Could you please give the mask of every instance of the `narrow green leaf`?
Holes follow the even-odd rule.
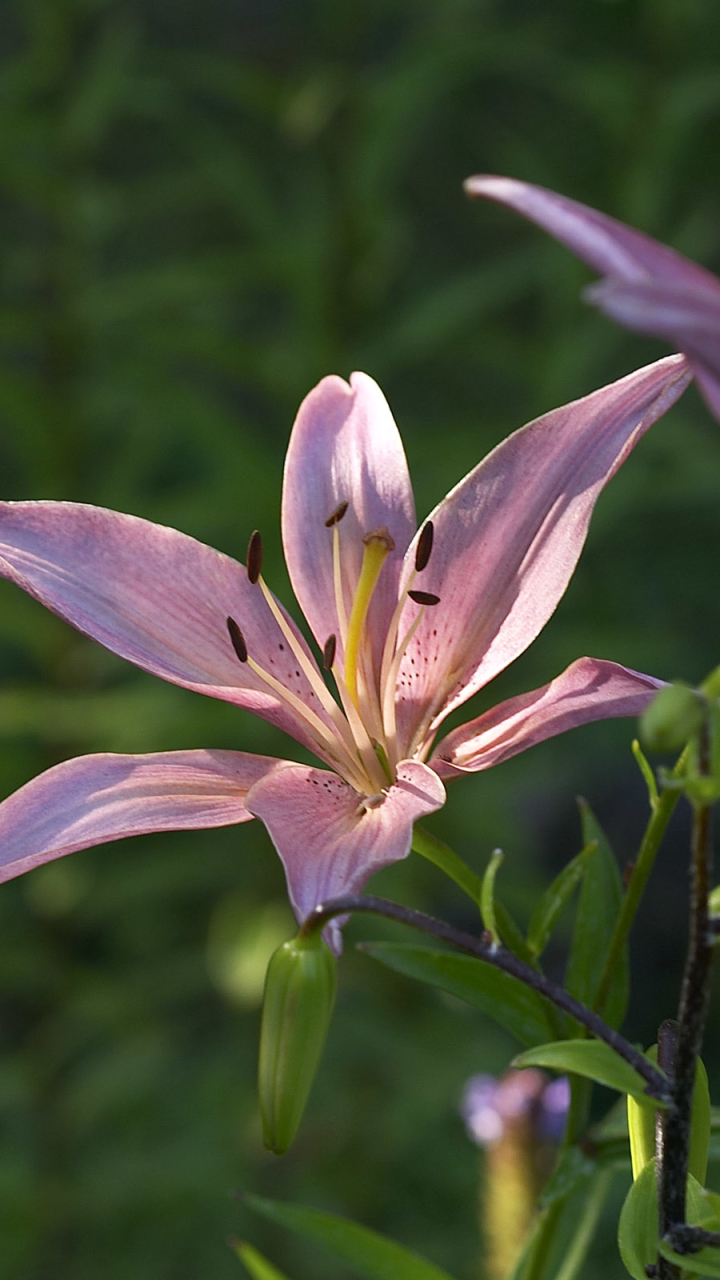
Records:
[[[342,1218],[305,1207],[244,1194],[243,1203],[251,1210],[299,1235],[324,1245],[334,1257],[343,1263],[364,1280],[453,1280],[447,1273],[418,1255],[374,1231]]]
[[[495,897],[494,906],[496,922],[503,945],[520,959],[535,968],[539,969],[535,955],[530,951],[523,933],[508,910],[499,899]]]
[[[528,931],[527,940],[530,949],[534,956],[539,957],[547,944],[556,921],[562,910],[583,878],[589,857],[596,851],[596,841],[588,845],[568,863],[541,896],[533,913]]]
[[[659,797],[656,779],[654,772],[641,747],[638,739],[634,739],[631,745],[632,752],[643,778],[648,792],[648,798],[651,810],[655,810],[659,801]]]
[[[361,944],[360,949],[395,971],[437,987],[478,1008],[490,1016],[525,1045],[537,1045],[551,1039],[555,1033],[552,1007],[544,998],[512,976],[472,957],[418,946],[380,942]]]
[[[578,905],[571,949],[566,972],[566,985],[571,994],[592,1007],[604,965],[608,945],[612,936],[622,900],[622,885],[616,860],[604,834],[588,806],[582,801],[580,806],[585,846],[596,841],[596,850],[588,858]],[[627,947],[604,1013],[605,1020],[615,1028],[621,1023],[627,1004],[629,983]]]
[[[543,1207],[556,1201],[564,1199],[597,1174],[598,1168],[596,1160],[583,1152],[579,1146],[571,1145],[563,1151],[541,1194],[540,1203]]]
[[[631,1187],[620,1214],[618,1230],[618,1244],[623,1263],[634,1280],[647,1280],[647,1266],[655,1265],[658,1252],[683,1268],[683,1274],[720,1276],[720,1250],[704,1249],[691,1255],[680,1256],[658,1240],[658,1212],[656,1163],[654,1159],[647,1163]],[[691,1174],[688,1178],[686,1210],[688,1223],[710,1229],[717,1229],[713,1205],[695,1178]]]
[[[502,943],[496,922],[494,903],[494,889],[496,876],[504,856],[501,850],[496,849],[492,854],[482,881],[481,900],[481,914],[484,928],[491,934],[494,944],[498,946]]]
[[[482,888],[482,881],[453,849],[417,825],[413,828],[412,850],[443,871],[479,906]]]
[[[664,1258],[684,1268],[682,1275],[686,1277],[695,1276],[720,1277],[720,1249],[712,1247],[706,1247],[690,1255],[679,1255],[667,1245],[661,1242],[658,1246],[658,1250]]]
[[[230,1240],[230,1246],[244,1265],[252,1280],[288,1280],[287,1276],[276,1268],[251,1245],[237,1240]]]
[[[644,1167],[633,1183],[623,1205],[618,1224],[618,1247],[623,1263],[633,1280],[648,1280],[646,1266],[656,1264],[658,1248],[658,1218],[657,1185],[654,1161],[650,1161]]]
[[[631,1066],[604,1042],[596,1040],[583,1040],[577,1039],[546,1044],[527,1050],[516,1057],[513,1062],[514,1067],[540,1066],[561,1072],[565,1071],[583,1076],[624,1093],[639,1097],[645,1097],[646,1082]],[[652,1106],[662,1106],[653,1099]]]
[[[577,1226],[560,1268],[553,1280],[576,1280],[589,1253],[599,1222],[612,1179],[612,1170],[604,1169],[596,1177],[592,1185],[586,1191]]]

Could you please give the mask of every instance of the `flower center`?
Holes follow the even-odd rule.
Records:
[[[229,637],[239,661],[247,665],[276,698],[288,705],[324,756],[329,757],[338,773],[364,797],[365,809],[381,805],[388,786],[393,783],[399,758],[396,718],[396,690],[400,664],[426,609],[440,602],[435,594],[411,589],[417,574],[426,567],[432,550],[433,526],[429,521],[423,526],[417,544],[414,569],[391,617],[384,640],[379,672],[373,667],[373,648],[367,627],[369,610],[385,561],[396,545],[387,527],[375,528],[364,535],[362,560],[348,617],[347,613],[339,526],[349,506],[341,501],[325,522],[333,536],[333,583],[339,636],[345,653],[341,666],[336,660],[337,634],[330,634],[323,649],[323,667],[332,673],[342,706],[338,706],[315,663],[304,648],[262,578],[262,545],[259,533],[251,534],[246,565],[250,583],[258,586],[291,651],[300,666],[326,719],[263,667],[249,654],[244,637],[236,620],[227,618]],[[400,636],[400,622],[408,597],[421,607],[404,635]]]

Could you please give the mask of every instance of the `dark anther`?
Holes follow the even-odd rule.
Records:
[[[410,590],[408,593],[409,597],[415,602],[422,605],[431,606],[437,605],[440,601],[440,597],[432,593],[416,590]]]
[[[237,657],[242,664],[248,661],[248,653],[244,638],[235,620],[231,617],[227,617],[226,621],[230,639]]]
[[[334,664],[336,649],[336,634],[331,634],[326,641],[323,652],[323,665],[326,670],[331,670]]]
[[[250,537],[247,552],[246,566],[249,582],[254,585],[257,582],[261,572],[263,555],[262,539],[258,530],[254,530]]]
[[[421,530],[416,548],[415,559],[415,568],[418,573],[424,570],[428,563],[433,546],[434,528],[432,521],[428,520]]]
[[[326,527],[330,528],[341,521],[345,514],[349,505],[347,500],[342,500],[335,508],[324,522]]]
[[[645,1273],[651,1280],[658,1275],[658,1269],[656,1264],[650,1263],[645,1265]]]

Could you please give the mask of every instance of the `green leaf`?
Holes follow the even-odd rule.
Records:
[[[618,1244],[623,1263],[634,1280],[647,1280],[647,1266],[656,1264],[658,1252],[684,1269],[683,1274],[720,1276],[720,1250],[704,1249],[691,1255],[680,1256],[658,1240],[658,1212],[656,1163],[654,1159],[647,1163],[631,1187],[620,1214],[618,1233]],[[688,1176],[686,1212],[689,1224],[715,1229],[714,1205],[695,1178]]]
[[[525,1045],[543,1044],[555,1034],[552,1006],[544,998],[512,976],[482,961],[471,957],[409,944],[373,943],[362,943],[360,949],[395,971],[437,987],[478,1008],[490,1016]]]
[[[650,1161],[644,1167],[632,1185],[623,1205],[618,1224],[618,1247],[624,1265],[634,1280],[647,1280],[646,1266],[656,1264],[658,1248],[658,1218],[657,1185],[654,1161]]]
[[[545,1044],[518,1055],[512,1062],[515,1067],[539,1066],[562,1072],[571,1072],[593,1080],[623,1093],[645,1098],[646,1082],[631,1066],[604,1042],[596,1040],[583,1040],[577,1039]],[[656,1107],[663,1105],[653,1100],[652,1105]]]
[[[605,836],[588,806],[580,802],[584,844],[596,843],[595,853],[589,855],[578,905],[571,949],[566,972],[566,987],[572,995],[592,1007],[603,969],[608,945],[613,934],[622,899],[622,886],[616,860]],[[626,947],[603,1017],[615,1028],[621,1023],[627,1004],[629,985],[628,955]]]
[[[682,1273],[684,1277],[695,1276],[720,1277],[720,1249],[712,1247],[706,1247],[690,1255],[679,1255],[664,1243],[659,1243],[658,1250],[661,1255],[669,1261],[685,1268]],[[687,1270],[691,1263],[692,1271]]]
[[[571,1145],[563,1151],[548,1181],[543,1188],[540,1199],[540,1205],[544,1207],[558,1200],[563,1200],[598,1173],[597,1161],[583,1152],[579,1146]]]
[[[276,1268],[251,1245],[237,1240],[230,1240],[230,1246],[244,1265],[252,1280],[288,1280],[287,1276]]]
[[[500,935],[496,924],[494,900],[494,889],[496,876],[504,856],[501,850],[496,849],[492,854],[482,880],[481,899],[480,903],[483,926],[492,936],[493,943],[498,947],[501,943]]]
[[[659,799],[657,784],[654,772],[649,762],[643,752],[638,739],[634,739],[631,745],[632,752],[641,773],[647,789],[650,807],[653,812],[657,806]]]
[[[539,899],[530,923],[527,939],[528,945],[534,956],[539,957],[545,948],[558,917],[584,875],[588,861],[597,848],[596,843],[592,842],[567,864]]]
[[[365,1280],[453,1280],[447,1273],[414,1253],[374,1231],[342,1218],[305,1207],[245,1194],[242,1199],[249,1209],[305,1238],[321,1243],[340,1261]]]

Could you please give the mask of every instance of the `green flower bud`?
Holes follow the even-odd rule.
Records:
[[[330,1023],[336,988],[336,959],[318,934],[309,937],[299,936],[276,949],[269,963],[266,976],[260,1042],[258,1086],[265,1146],[276,1154],[283,1154],[292,1143],[300,1123],[315,1075]]]
[[[677,682],[660,691],[640,719],[640,736],[649,750],[660,752],[679,750],[701,728],[705,712],[702,698],[689,686]]]

